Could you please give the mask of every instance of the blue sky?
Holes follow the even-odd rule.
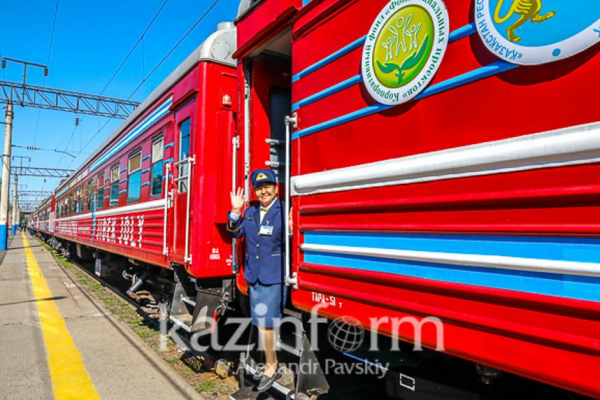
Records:
[[[42,69],[30,68],[26,80],[30,84],[99,95],[162,5],[166,4],[152,26],[118,74],[104,92],[105,97],[128,98],[146,77],[146,82],[130,99],[140,102],[214,30],[218,22],[234,20],[239,0],[147,0],[142,1],[124,0],[59,0],[53,39],[50,47],[57,0],[0,0],[0,23],[2,30],[0,37],[0,56],[49,65],[49,76],[44,78]],[[13,148],[13,155],[31,157],[31,163],[24,159],[23,164],[35,167],[62,168],[76,169],[89,155],[123,121],[98,117],[15,106],[13,145],[33,146],[48,150],[35,151]],[[37,191],[51,191],[58,185],[58,179],[21,177],[18,184],[28,185],[24,190]],[[215,7],[152,75],[148,75],[162,59],[215,1]],[[0,80],[22,82],[22,65],[8,63],[6,70],[0,70]],[[75,158],[52,151],[56,149],[79,156]],[[0,126],[3,147],[4,126]],[[4,110],[2,109],[0,120],[4,121]],[[77,116],[80,121],[79,126],[74,125]],[[22,161],[13,159],[13,165]]]

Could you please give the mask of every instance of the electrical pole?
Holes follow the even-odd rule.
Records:
[[[13,110],[13,100],[7,101],[6,120],[5,147],[3,157],[4,160],[3,165],[2,192],[0,196],[0,249],[5,251],[8,247],[8,226],[9,222],[8,218],[10,178],[10,167],[12,144]],[[4,69],[7,61],[17,62],[24,65],[23,85],[23,96],[25,96],[26,87],[27,67],[31,66],[44,68],[44,76],[48,76],[48,70],[47,66],[14,59],[8,59],[4,57],[1,62],[0,66]],[[15,220],[18,208],[17,195],[17,178],[15,174],[15,199],[13,209],[13,230],[16,234],[16,225]]]
[[[12,137],[13,111],[13,104],[9,103],[6,108],[5,119],[6,119],[5,123],[6,127],[5,132],[5,144],[3,158],[2,187],[0,197],[0,250],[6,250],[8,243],[8,214],[10,178],[10,169]]]
[[[12,235],[14,236],[16,233],[17,224],[17,220],[19,212],[18,195],[18,175],[14,175],[13,182],[14,186],[12,214]]]
[[[13,202],[12,225],[12,232],[13,236],[16,234],[17,228],[20,222],[20,216],[19,197],[18,193],[19,191],[18,178],[19,174],[13,172],[14,178],[14,185]],[[12,161],[16,158],[20,158],[20,169],[23,170],[23,160],[27,158],[30,163],[32,158],[24,156],[12,156]],[[26,186],[27,185],[21,185]]]

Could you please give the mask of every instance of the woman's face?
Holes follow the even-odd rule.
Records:
[[[273,202],[277,195],[277,189],[276,185],[272,184],[268,184],[260,186],[254,189],[257,197],[262,207],[267,207]]]

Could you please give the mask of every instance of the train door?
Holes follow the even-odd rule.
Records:
[[[251,76],[252,96],[250,109],[252,122],[251,131],[250,171],[262,168],[271,168],[277,175],[280,199],[284,198],[286,178],[285,174],[287,161],[285,157],[286,135],[285,117],[291,113],[291,67],[289,57],[285,54],[266,52],[251,60]]]
[[[172,206],[173,222],[170,229],[172,238],[171,259],[175,262],[183,264],[190,264],[192,260],[192,242],[191,237],[193,233],[192,214],[192,188],[195,160],[195,154],[193,154],[195,129],[195,102],[192,101],[176,112],[175,130],[174,134],[176,149],[174,153],[173,167],[172,171],[173,179],[172,189],[173,193],[173,202]]]
[[[287,160],[286,153],[286,132],[285,117],[291,115],[291,31],[280,36],[263,47],[260,53],[248,56],[243,59],[244,77],[244,84],[248,89],[244,101],[244,145],[245,187],[248,201],[257,201],[250,180],[251,172],[258,169],[271,168],[277,176],[279,196],[282,201],[285,197]],[[242,292],[246,291],[245,281],[240,273],[237,283]]]

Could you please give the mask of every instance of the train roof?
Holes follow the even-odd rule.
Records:
[[[213,33],[189,56],[142,102],[96,150],[83,162],[79,168],[58,186],[55,192],[57,195],[72,182],[73,178],[83,170],[103,151],[106,146],[117,138],[122,133],[127,130],[132,123],[159,99],[185,75],[201,61],[209,61],[231,66],[235,66],[236,63],[232,56],[236,48],[236,30],[232,22],[222,22],[217,25],[217,30]]]
[[[241,0],[239,5],[238,7],[238,11],[236,19],[237,20],[239,19],[244,15],[257,4],[263,0]]]
[[[40,203],[40,204],[36,209],[36,211],[44,207],[52,205],[51,204],[51,197],[48,197]]]

